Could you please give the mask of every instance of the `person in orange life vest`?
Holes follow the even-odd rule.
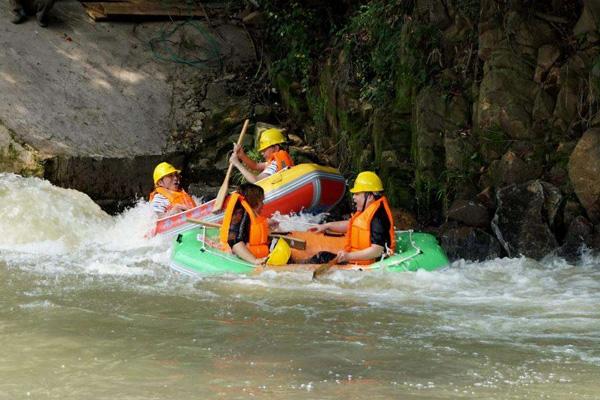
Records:
[[[258,150],[262,155],[265,161],[258,163],[247,156],[241,145],[235,144],[233,153],[229,161],[238,169],[248,182],[253,183],[272,175],[283,169],[294,165],[289,153],[280,146],[287,141],[281,131],[275,128],[264,130],[260,137]],[[260,172],[257,176],[248,169]]]
[[[180,171],[168,163],[162,162],[156,166],[153,173],[153,177],[155,188],[149,197],[152,208],[159,218],[178,213],[196,207],[195,200],[180,187]]]
[[[360,264],[369,264],[376,261],[389,250],[393,252],[395,248],[395,237],[393,216],[386,198],[382,193],[383,189],[382,181],[374,172],[364,171],[357,176],[353,188],[349,190],[353,195],[353,201],[357,212],[353,214],[350,220],[330,222],[313,227],[311,231],[320,232],[331,230],[337,232],[346,233],[346,247],[335,255],[331,253],[325,254],[319,254],[318,262],[326,262],[337,256],[338,263],[344,262]]]
[[[220,232],[220,241],[222,246],[227,249],[231,249],[232,253],[251,264],[258,265],[264,264],[269,254],[269,247],[268,243],[269,227],[266,219],[260,215],[264,199],[264,190],[259,186],[249,183],[243,183],[236,192],[232,193],[227,203]]]

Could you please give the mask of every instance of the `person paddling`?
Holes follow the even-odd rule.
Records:
[[[256,265],[260,265],[265,263],[269,254],[269,226],[266,218],[260,215],[264,199],[264,191],[262,187],[249,183],[240,184],[239,189],[231,194],[226,207],[220,233],[220,242],[223,247],[247,262]]]
[[[170,164],[166,162],[162,162],[154,168],[153,177],[155,188],[149,197],[151,206],[153,210],[160,218],[194,208],[196,204],[193,198],[180,187],[180,171]]]
[[[349,190],[353,195],[353,200],[356,211],[349,220],[324,223],[311,228],[310,231],[317,232],[323,232],[329,230],[346,234],[346,246],[335,254],[327,252],[322,252],[315,256],[312,262],[321,263],[337,258],[337,263],[370,264],[378,260],[388,251],[393,252],[395,248],[395,237],[393,217],[387,200],[383,193],[383,185],[381,180],[374,172],[364,171],[357,176],[353,188]]]
[[[238,169],[248,182],[253,183],[272,175],[283,169],[294,165],[293,161],[288,152],[281,147],[286,141],[281,130],[275,128],[271,128],[264,131],[260,137],[258,150],[266,161],[258,163],[247,156],[241,145],[235,143],[233,153],[230,158],[230,162]],[[260,172],[257,176],[249,170],[249,169]]]

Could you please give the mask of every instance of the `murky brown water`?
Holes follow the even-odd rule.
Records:
[[[318,282],[312,282],[309,273],[268,273],[251,277],[219,277],[195,280],[174,275],[168,268],[168,240],[142,238],[148,210],[143,204],[118,217],[107,217],[80,193],[53,188],[46,182],[0,174],[0,199],[4,205],[0,217],[0,399],[196,399],[201,398],[344,399],[600,399],[600,258],[588,255],[576,266],[555,258],[539,263],[525,259],[504,259],[481,263],[456,263],[446,270],[430,273],[335,273]]]

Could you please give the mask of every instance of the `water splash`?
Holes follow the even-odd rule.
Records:
[[[37,178],[26,178],[11,174],[0,174],[0,201],[4,205],[0,211],[0,251],[2,258],[11,265],[52,273],[82,271],[100,274],[131,274],[133,266],[147,265],[168,260],[169,239],[157,237],[148,239],[147,234],[153,226],[155,217],[148,203],[142,200],[134,207],[117,216],[111,216],[106,213],[86,195],[75,190],[59,188],[44,180]],[[146,273],[139,269],[138,273]]]

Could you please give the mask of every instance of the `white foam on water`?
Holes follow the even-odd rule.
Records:
[[[502,258],[479,263],[459,261],[442,270],[411,273],[336,271],[313,281],[310,271],[280,272],[268,271],[256,276],[231,276],[193,279],[174,275],[168,269],[172,237],[146,237],[154,222],[154,216],[147,202],[141,201],[134,207],[116,216],[107,215],[88,196],[73,190],[58,188],[39,178],[24,178],[11,174],[0,174],[0,259],[10,267],[49,277],[77,275],[109,279],[111,284],[119,284],[137,291],[154,291],[193,297],[216,297],[218,301],[248,296],[258,308],[277,310],[277,296],[296,297],[304,301],[347,302],[383,313],[424,316],[431,323],[426,331],[414,332],[416,336],[451,337],[480,342],[500,342],[544,352],[550,357],[557,354],[600,366],[600,257],[584,249],[580,262],[571,264],[560,258],[548,257],[539,262],[524,257],[511,259]],[[321,222],[325,216],[302,214],[291,216],[276,215],[281,230],[305,230],[313,224]],[[312,304],[297,303],[309,315],[318,315],[322,310]],[[86,280],[76,280],[69,285],[87,285]],[[256,301],[254,296],[265,296],[265,301]]]
[[[47,181],[36,178],[25,178],[12,174],[0,174],[0,201],[3,205],[0,214],[0,255],[8,264],[42,273],[79,273],[86,271],[92,274],[146,275],[148,266],[158,262],[162,264],[167,260],[171,237],[147,237],[156,220],[148,202],[141,201],[134,207],[117,216],[111,216],[106,213],[86,195],[74,190],[55,187]]]

